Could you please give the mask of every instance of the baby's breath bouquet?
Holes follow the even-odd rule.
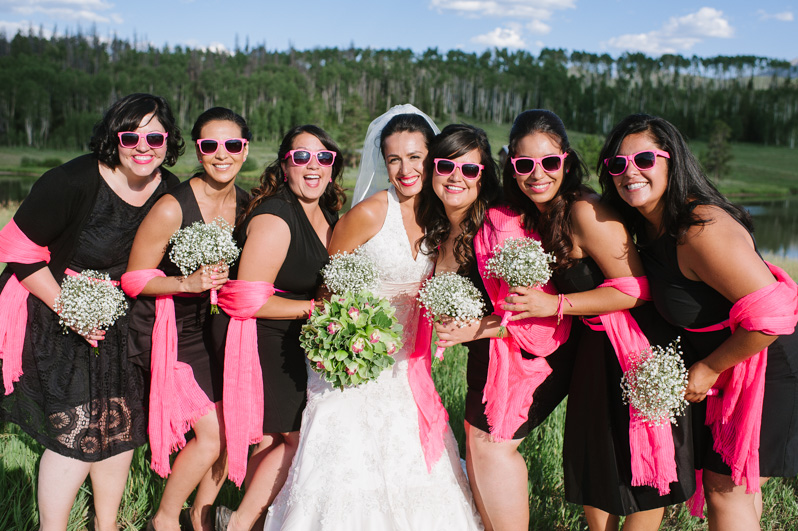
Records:
[[[496,245],[493,250],[493,256],[486,261],[485,268],[487,278],[497,278],[505,281],[508,286],[520,286],[535,287],[543,285],[550,279],[552,272],[549,264],[555,262],[555,257],[549,253],[545,253],[539,241],[528,237],[508,238],[501,244]],[[506,311],[503,316],[501,326],[505,326],[512,312]]]
[[[640,353],[631,363],[621,380],[624,403],[632,406],[643,420],[650,425],[659,426],[669,422],[676,424],[676,417],[684,413],[687,403],[684,398],[688,380],[688,374],[683,361],[679,337],[666,347],[654,346]]]
[[[369,290],[375,287],[378,276],[376,264],[359,248],[351,253],[340,253],[332,256],[330,262],[322,271],[325,283],[333,294],[323,307],[314,309],[307,322],[302,328],[300,342],[310,362],[311,368],[334,386],[341,389],[374,379],[385,369],[394,363],[393,355],[401,346],[402,325],[397,322],[394,309],[385,298],[375,297]]]
[[[419,291],[418,298],[425,310],[426,315],[434,322],[439,322],[445,319],[451,319],[460,326],[465,326],[483,317],[485,309],[484,301],[480,292],[469,279],[452,272],[443,272],[435,275],[427,280]],[[444,348],[438,347],[435,354],[437,358],[442,359]]]
[[[54,309],[60,318],[59,322],[66,334],[70,328],[84,336],[94,330],[107,329],[114,324],[119,317],[125,315],[127,308],[127,303],[123,291],[113,282],[108,274],[86,269],[77,275],[66,275],[62,282],[60,294],[56,296],[54,303]],[[100,353],[97,345],[93,342],[94,354]]]
[[[184,276],[190,275],[202,266],[208,265],[223,264],[228,267],[238,258],[240,251],[232,236],[233,228],[223,217],[217,217],[209,223],[198,221],[174,233],[169,242],[172,246],[169,256],[170,260],[179,268]],[[218,314],[217,293],[215,289],[211,289],[211,314]]]

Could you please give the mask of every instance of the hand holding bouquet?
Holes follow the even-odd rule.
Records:
[[[441,322],[445,319],[453,321],[460,326],[465,326],[482,318],[486,309],[480,292],[469,279],[452,272],[438,273],[427,280],[419,291],[418,299],[423,306],[428,317],[434,322]],[[443,359],[444,347],[438,347],[434,355],[439,359]]]
[[[683,414],[688,403],[684,398],[688,380],[688,374],[683,361],[679,337],[666,347],[654,346],[640,353],[622,377],[621,381],[624,403],[632,406],[640,417],[650,425],[659,426],[668,422],[676,424],[676,416]]]
[[[169,256],[170,260],[180,269],[182,274],[186,276],[190,275],[203,266],[220,264],[227,268],[238,258],[240,251],[232,237],[233,227],[223,218],[219,217],[208,223],[198,221],[174,233],[169,242],[172,246]],[[218,314],[217,297],[217,289],[211,289],[211,314]]]
[[[552,272],[549,264],[556,260],[551,253],[545,253],[539,241],[528,237],[521,238],[508,238],[501,244],[495,246],[493,250],[493,256],[487,260],[485,267],[487,278],[497,278],[502,280],[510,287],[516,286],[535,287],[542,286],[550,279]],[[511,312],[506,310],[501,321],[501,327],[506,326]]]
[[[368,290],[376,285],[378,274],[375,263],[359,248],[351,253],[342,253],[334,255],[322,271],[327,287],[333,292],[330,301],[324,301],[324,308],[316,308],[311,314],[307,323],[302,328],[300,342],[305,350],[312,369],[322,375],[324,379],[339,389],[372,380],[394,363],[393,355],[402,345],[401,337],[402,327],[394,316],[395,311],[386,299],[373,296]]]
[[[114,324],[119,317],[125,315],[127,308],[127,303],[123,292],[110,278],[109,274],[87,269],[76,275],[68,275],[63,279],[60,293],[56,297],[54,303],[54,309],[60,318],[59,323],[66,333],[70,328],[82,336],[87,337],[95,330],[105,330]],[[90,340],[96,354],[100,353],[96,341]]]

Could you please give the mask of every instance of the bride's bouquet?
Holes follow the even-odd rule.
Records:
[[[66,275],[61,284],[61,292],[55,297],[54,308],[59,317],[59,323],[66,334],[70,328],[84,336],[95,330],[106,330],[115,323],[118,318],[125,315],[127,308],[127,304],[124,293],[111,279],[109,274],[87,269],[76,275]],[[97,345],[93,342],[94,354],[100,353]]]
[[[170,260],[179,268],[184,276],[190,275],[202,266],[208,265],[223,264],[228,267],[238,258],[240,251],[232,235],[233,227],[220,216],[208,223],[198,221],[174,233],[169,241],[172,246],[169,256]],[[219,314],[216,289],[211,289],[210,295],[211,309],[211,314]]]
[[[332,256],[329,264],[321,270],[326,284],[332,294],[329,301],[324,301],[323,309],[315,308],[308,321],[302,328],[300,342],[310,362],[311,368],[334,386],[341,389],[375,379],[382,371],[394,364],[393,354],[402,346],[401,336],[402,328],[395,316],[395,311],[386,298],[375,297],[369,290],[375,288],[378,277],[377,265],[359,248],[351,253],[340,253]]]
[[[621,385],[624,403],[632,406],[646,423],[653,426],[659,426],[669,422],[676,424],[676,416],[683,414],[688,403],[684,398],[688,382],[688,373],[683,362],[679,337],[666,347],[654,346],[642,352],[633,359],[630,366],[621,379]]]
[[[426,280],[419,292],[418,299],[422,305],[428,318],[435,322],[440,322],[448,318],[461,326],[465,326],[483,317],[485,309],[484,301],[480,292],[469,279],[452,272],[446,272],[437,274]],[[434,355],[439,359],[443,359],[444,347],[438,347]]]

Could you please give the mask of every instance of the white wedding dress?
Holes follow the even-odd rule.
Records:
[[[299,447],[292,463],[286,483],[268,511],[264,531],[322,530],[326,531],[389,530],[425,531],[442,530],[462,531],[483,529],[459,457],[455,439],[448,425],[445,435],[445,452],[428,473],[419,436],[418,413],[408,380],[408,356],[414,347],[419,310],[416,297],[421,282],[432,272],[433,264],[422,252],[414,260],[394,189],[390,188],[388,194],[388,210],[382,229],[362,247],[376,263],[380,274],[380,284],[375,294],[389,298],[403,327],[403,347],[395,355],[396,362],[373,381],[343,390],[334,389],[315,372],[308,369],[308,402],[303,414]]]

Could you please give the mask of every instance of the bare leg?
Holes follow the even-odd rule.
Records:
[[[625,531],[655,531],[659,529],[664,515],[664,507],[638,512],[626,516],[622,529]]]
[[[617,531],[619,528],[620,520],[619,516],[611,514],[592,506],[583,506],[585,515],[590,531]]]
[[[238,509],[233,513],[228,527],[228,531],[249,531],[261,517],[279,492],[286,480],[290,465],[299,443],[299,431],[279,434],[266,434],[262,444],[270,450],[258,452],[257,464],[246,486],[246,492]],[[251,465],[248,465],[248,477],[249,471]]]
[[[517,449],[522,440],[514,440],[494,442],[488,433],[472,426],[466,422],[466,457],[470,482],[479,499],[477,507],[488,529],[499,531],[509,531],[513,530],[526,531],[529,525],[528,474],[526,463]]]
[[[94,501],[94,508],[97,520],[97,531],[118,531],[117,517],[127,480],[134,451],[130,450],[98,462],[92,463],[89,471]]]
[[[64,531],[67,527],[70,512],[79,489],[84,482],[89,473],[92,464],[64,456],[50,450],[45,450],[40,461],[37,495],[40,515],[40,531]]]
[[[703,476],[703,482],[706,496],[710,531],[745,531],[760,530],[759,519],[761,512],[761,497],[760,500],[760,510],[757,509],[757,499],[755,494],[746,494],[746,485],[734,485],[730,476],[715,473],[704,469]]]
[[[195,530],[210,531],[214,531],[214,517],[213,504],[227,476],[227,458],[226,451],[224,450],[217,460],[203,477],[199,484],[193,505],[190,512],[193,526]]]
[[[196,421],[193,427],[195,435],[178,454],[173,466],[157,511],[153,519],[154,527],[159,531],[180,531],[179,515],[184,503],[194,489],[200,483],[214,463],[218,460],[222,446],[222,435],[216,410],[213,410]],[[212,504],[218,491],[214,492],[206,489],[205,496],[213,496],[209,503]],[[207,504],[207,500],[200,500],[200,502]],[[222,484],[221,480],[218,485],[219,490]]]

